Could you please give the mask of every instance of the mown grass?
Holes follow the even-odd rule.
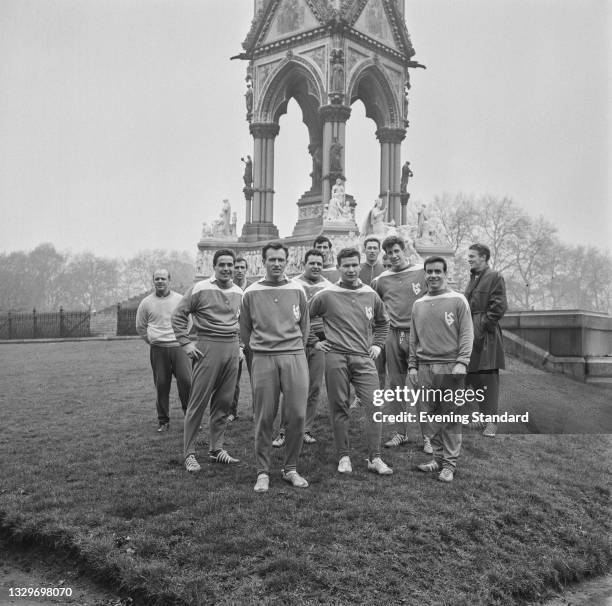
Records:
[[[157,435],[152,382],[146,347],[137,341],[1,345],[3,427],[0,436],[0,527],[15,540],[32,540],[62,552],[70,551],[93,573],[143,604],[366,604],[395,603],[460,606],[518,604],[535,599],[570,582],[607,571],[611,563],[609,489],[610,436],[576,435],[501,435],[492,441],[467,433],[455,483],[447,486],[413,468],[427,457],[418,451],[416,427],[411,445],[384,455],[396,472],[390,479],[368,475],[358,412],[352,422],[354,474],[340,477],[326,414],[322,410],[316,425],[317,444],[304,447],[299,469],[310,481],[310,489],[298,491],[281,482],[279,472],[273,475],[269,494],[255,494],[249,391],[244,381],[239,420],[227,429],[227,447],[242,463],[229,467],[207,464],[205,443],[200,443],[202,473],[189,476],[182,467],[181,411],[174,400],[170,433]],[[580,392],[584,417],[592,404],[602,414],[605,391],[535,373],[526,378],[517,371],[504,382],[504,402],[518,409],[531,403],[535,390],[544,410],[553,410],[561,393]],[[281,469],[280,452],[275,453],[275,467]]]

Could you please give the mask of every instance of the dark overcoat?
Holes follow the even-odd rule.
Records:
[[[474,329],[474,343],[468,372],[476,372],[482,370],[501,369],[505,368],[505,360],[502,334],[499,322],[507,310],[507,304],[505,284],[503,276],[498,272],[487,267],[480,272],[472,274],[465,295],[470,306]]]

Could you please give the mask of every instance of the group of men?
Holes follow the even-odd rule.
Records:
[[[184,413],[184,459],[187,472],[200,471],[195,445],[204,412],[210,403],[210,461],[228,465],[239,462],[222,447],[227,423],[237,417],[240,372],[246,360],[252,386],[256,474],[255,492],[269,490],[272,446],[284,446],[282,478],[296,488],[307,488],[308,482],[297,470],[302,445],[315,443],[314,422],[324,383],[340,473],[352,473],[349,433],[350,387],[363,408],[368,470],[386,477],[394,470],[381,459],[382,423],[376,421],[375,391],[410,384],[415,387],[454,390],[467,384],[486,392],[484,413],[497,413],[500,368],[504,367],[499,321],[506,309],[505,288],[502,276],[488,266],[490,252],[485,245],[473,244],[468,255],[472,275],[465,296],[448,288],[446,260],[436,256],[426,259],[423,265],[411,265],[405,240],[393,235],[381,242],[389,268],[380,263],[381,241],[371,236],[364,241],[365,263],[356,248],[344,248],[336,255],[336,263],[330,262],[332,242],[320,235],[304,256],[304,273],[290,280],[285,274],[289,253],[283,242],[270,242],[261,249],[266,276],[247,286],[246,261],[227,248],[216,251],[213,258],[214,276],[196,283],[183,297],[169,290],[170,276],[165,269],[154,272],[155,291],[141,302],[137,315],[137,331],[151,346],[151,362],[157,393],[158,431],[166,431],[169,423],[168,396],[172,374],[176,377]],[[437,471],[439,480],[452,482],[461,445],[461,423],[443,420],[435,414],[455,406],[436,400],[418,403],[425,416],[419,415],[424,451],[432,455],[432,460],[417,467],[423,471]],[[389,449],[408,443],[407,400],[389,404],[395,423],[393,436],[384,444]],[[281,407],[281,431],[273,441],[273,423]],[[497,427],[488,424],[483,434],[493,438]],[[192,322],[198,339],[191,341]]]

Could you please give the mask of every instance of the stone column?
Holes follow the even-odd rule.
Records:
[[[337,178],[345,179],[345,134],[346,122],[350,116],[351,107],[342,105],[326,105],[319,109],[323,124],[322,157],[322,200],[324,205],[330,200],[331,188]]]
[[[401,168],[401,144],[406,135],[406,129],[400,128],[392,128],[382,127],[375,132],[381,146],[380,181],[380,197],[386,200],[389,191],[389,198],[388,221],[394,220],[398,226],[402,224],[400,196]]]
[[[275,123],[250,123],[250,131],[254,140],[253,169],[253,196],[250,208],[247,207],[247,219],[250,211],[250,219],[243,227],[241,241],[251,241],[266,240],[278,238],[278,229],[273,222],[274,168],[274,141],[279,131],[279,125]]]

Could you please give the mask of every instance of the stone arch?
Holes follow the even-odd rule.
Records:
[[[320,76],[313,66],[307,61],[300,57],[293,56],[282,61],[274,74],[267,78],[265,87],[261,94],[262,99],[259,110],[260,121],[278,124],[280,117],[286,113],[288,104],[291,98],[295,98],[302,111],[304,124],[308,127],[311,143],[320,139],[321,123],[319,113],[319,109],[322,104],[325,93],[325,88]]]
[[[347,95],[351,106],[358,98],[363,102],[366,110],[366,116],[374,120],[378,129],[385,128],[401,128],[401,112],[398,102],[397,96],[394,92],[393,87],[387,76],[374,59],[363,62],[355,71],[351,77],[347,90]]]

